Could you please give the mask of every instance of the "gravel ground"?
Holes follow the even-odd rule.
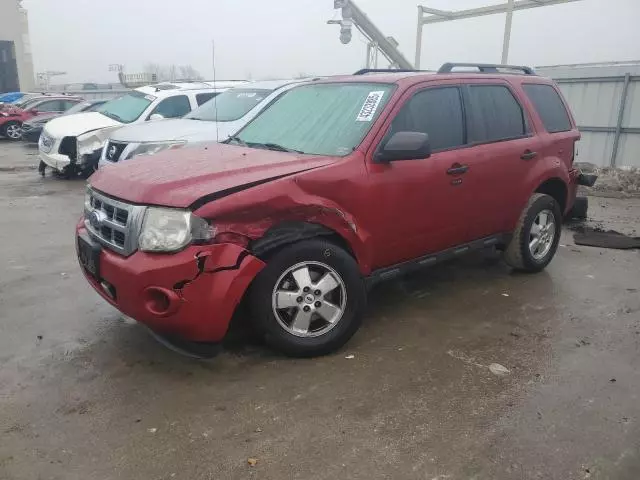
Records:
[[[376,287],[363,328],[341,352],[320,359],[290,360],[246,339],[233,344],[212,361],[196,361],[181,357],[158,344],[143,327],[127,322],[91,290],[80,273],[74,254],[73,229],[82,208],[83,182],[38,177],[33,151],[0,141],[0,399],[0,479],[5,480],[300,479],[423,479],[431,480],[582,479],[638,480],[640,473],[640,256],[637,251],[620,251],[574,246],[570,230],[564,230],[558,254],[546,271],[536,275],[512,274],[494,253],[485,252]],[[640,231],[640,199],[591,198],[590,222],[627,232]]]

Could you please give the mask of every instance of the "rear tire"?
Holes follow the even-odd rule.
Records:
[[[560,240],[562,220],[562,215],[558,204],[551,196],[539,193],[534,193],[522,213],[504,256],[506,263],[517,270],[527,272],[538,272],[544,269],[554,257]]]
[[[296,357],[310,357],[328,354],[344,345],[360,327],[366,303],[365,285],[356,262],[345,250],[324,239],[313,239],[299,242],[284,248],[271,257],[252,285],[250,293],[250,308],[254,322],[264,335],[268,343],[285,354]]]

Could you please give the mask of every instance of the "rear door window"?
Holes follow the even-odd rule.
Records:
[[[550,133],[554,133],[568,131],[572,129],[572,127],[569,115],[557,91],[551,85],[533,84],[524,84],[523,88],[525,92],[534,105],[546,129]]]
[[[432,151],[444,150],[466,145],[466,135],[464,121],[464,116],[460,91],[457,87],[443,87],[426,89],[415,94],[402,108],[392,123],[391,133],[402,131],[414,131],[428,134]]]
[[[507,87],[500,85],[469,85],[469,113],[471,128],[471,141],[475,143],[485,143],[519,138],[527,135],[527,127],[522,107]]]
[[[78,104],[79,102],[72,100],[64,100],[66,101],[62,101],[63,105],[63,111],[66,111]]]
[[[39,112],[60,112],[64,110],[63,105],[64,102],[60,100],[52,100],[48,101],[45,101],[33,107]]]

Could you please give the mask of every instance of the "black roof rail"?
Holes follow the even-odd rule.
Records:
[[[357,71],[352,75],[362,75],[370,73],[398,73],[429,72],[426,70],[404,69],[373,69],[365,68]]]
[[[443,64],[440,68],[437,73],[441,74],[446,73],[452,73],[453,69],[457,67],[468,67],[477,68],[479,73],[507,73],[505,72],[500,72],[499,69],[508,70],[517,70],[522,71],[523,74],[528,75],[536,75],[535,71],[531,67],[514,65],[492,64],[466,63],[457,63],[449,62]]]

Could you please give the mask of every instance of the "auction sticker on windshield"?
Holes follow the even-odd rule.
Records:
[[[371,122],[382,99],[385,92],[383,91],[371,91],[365,100],[356,120],[356,121],[361,122]]]

